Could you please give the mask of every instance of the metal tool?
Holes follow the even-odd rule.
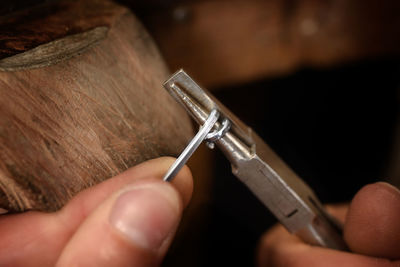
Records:
[[[247,186],[257,198],[261,201],[290,232],[298,236],[307,243],[339,250],[347,250],[347,246],[343,240],[340,225],[328,214],[312,190],[280,159],[260,137],[234,115],[209,93],[204,90],[191,79],[183,70],[179,70],[164,83],[164,87],[178,102],[182,104],[195,121],[203,126],[199,132],[186,149],[193,153],[202,138],[212,147],[215,143],[231,163],[233,174]],[[183,158],[187,160],[191,154],[184,152],[178,159],[165,176],[165,180],[170,180],[177,172],[177,168],[183,166],[184,162]],[[217,111],[220,116],[215,120]],[[207,136],[206,131],[212,131]]]
[[[210,114],[208,118],[195,136],[190,142],[178,158],[169,169],[162,179],[165,181],[169,181],[174,178],[179,171],[185,164],[190,157],[204,140],[206,138],[210,131],[214,126],[217,121],[219,116],[219,112],[215,109],[213,109]]]

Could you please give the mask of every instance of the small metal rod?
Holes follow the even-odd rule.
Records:
[[[219,117],[219,112],[214,108],[210,113],[206,121],[201,127],[199,131],[184,150],[173,164],[166,173],[163,178],[164,181],[171,181],[185,164],[195,151],[202,142],[207,136],[217,121]]]

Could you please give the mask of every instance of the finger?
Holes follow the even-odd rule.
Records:
[[[81,192],[73,198],[63,210],[60,214],[70,217],[72,213],[80,213],[74,216],[77,220],[76,224],[79,224],[97,205],[106,199],[111,193],[116,191],[133,181],[138,181],[143,179],[154,178],[161,179],[176,159],[169,157],[163,157],[161,158],[153,159],[140,164],[122,173],[95,186]],[[176,187],[181,194],[185,207],[191,198],[193,187],[190,170],[185,165],[176,177],[172,180],[172,184]]]
[[[355,196],[351,203],[344,228],[344,237],[351,250],[358,253],[372,256],[396,259],[400,259],[400,191],[396,188],[386,183],[380,182],[363,187]]]
[[[288,233],[281,225],[274,227],[263,236],[260,242],[257,261],[259,266],[279,267],[283,266],[288,267],[318,267],[322,266],[327,267],[395,267],[399,266],[400,262],[392,262],[388,260],[355,254],[318,247],[312,246],[305,244],[295,236]]]
[[[348,210],[348,204],[333,204],[335,205],[329,204],[331,205],[326,205],[326,209],[328,213],[338,220],[340,223],[344,225],[346,217]]]
[[[48,214],[37,212],[29,212],[21,214],[9,215],[0,215],[0,266],[53,266],[56,259],[64,246],[82,222],[97,206],[114,192],[133,182],[152,178],[161,179],[174,160],[173,158],[158,158],[138,165],[115,177],[83,191],[76,196],[60,211],[56,213]],[[188,202],[192,192],[192,181],[190,171],[187,167],[184,167],[173,181],[172,183],[181,194],[185,206]]]
[[[62,245],[68,241],[70,229],[61,229],[60,224],[54,215],[47,214],[36,212],[29,212],[24,214],[12,215],[4,215],[0,216],[0,266],[50,266],[54,264],[55,258],[59,255]]]
[[[103,202],[85,221],[74,235],[65,248],[57,265],[59,266],[152,266],[160,261],[170,243],[178,225],[182,210],[183,203],[179,193],[169,184],[161,181],[153,180],[154,181],[138,182],[118,192]]]

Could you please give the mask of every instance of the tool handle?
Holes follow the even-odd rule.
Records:
[[[324,210],[318,208],[320,212],[312,221],[308,226],[303,228],[297,232],[295,234],[301,239],[305,242],[311,245],[316,245],[337,250],[348,251],[348,247],[343,238],[342,229],[341,225],[335,218],[330,215]]]

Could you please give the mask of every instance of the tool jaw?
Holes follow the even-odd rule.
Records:
[[[248,187],[251,192],[267,207],[288,231],[296,235],[309,244],[343,250],[347,249],[341,235],[341,229],[339,224],[325,212],[323,207],[314,193],[262,140],[259,136],[254,133],[251,137],[255,142],[252,148],[252,153],[237,153],[245,149],[238,149],[238,142],[230,137],[226,136],[220,140],[220,147],[223,152],[230,160],[232,164],[232,171],[235,176]],[[225,148],[232,147],[228,150]]]
[[[246,185],[249,189],[275,216],[290,232],[298,235],[301,239],[310,244],[344,250],[347,248],[341,236],[341,230],[337,223],[325,212],[323,207],[314,193],[272,150],[263,140],[207,91],[203,89],[182,70],[179,70],[166,81],[164,86],[177,101],[182,104],[195,121],[204,128],[206,121],[212,117],[212,113],[216,111],[221,115],[210,130],[215,139],[208,139],[212,146],[217,145],[231,163],[233,174]]]

